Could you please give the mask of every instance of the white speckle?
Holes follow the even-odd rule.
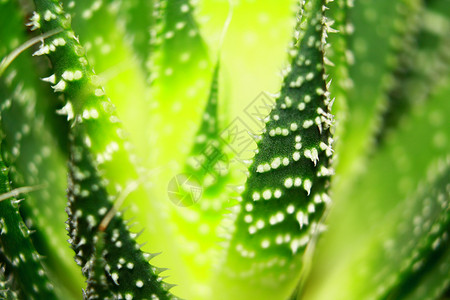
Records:
[[[258,220],[256,224],[256,226],[258,229],[262,229],[264,226],[265,225],[263,220]]]
[[[286,210],[288,214],[292,214],[295,210],[295,209],[294,205],[290,204],[287,208]]]
[[[39,28],[40,28],[40,15],[38,13],[34,12],[31,18],[30,19],[31,22],[30,22],[25,25],[29,26],[33,26],[31,28],[31,31],[33,31]]]
[[[304,181],[303,186],[308,195],[309,195],[311,190],[312,184],[311,180],[307,179],[305,180]]]
[[[99,215],[102,216],[107,212],[107,208],[105,207],[103,207],[99,209],[98,212]]]
[[[281,163],[281,159],[282,158],[278,157],[276,158],[272,161],[271,166],[274,170],[275,169],[279,167]]]
[[[322,202],[322,198],[321,198],[320,194],[316,194],[314,197],[314,202],[317,203],[317,204]]]
[[[65,90],[66,86],[66,82],[63,80],[61,80],[55,85],[51,87],[53,88],[55,92],[61,92]]]
[[[277,245],[281,245],[279,244],[283,243],[283,236],[281,235],[277,235],[277,237],[275,239],[275,243],[277,243]]]
[[[85,139],[85,142],[86,146],[90,148],[92,145],[92,143],[90,137],[87,135],[86,134],[84,141]]]
[[[294,131],[298,129],[298,125],[295,123],[291,123],[290,128],[291,131]]]
[[[78,80],[81,79],[83,75],[81,71],[80,70],[76,70],[73,74],[73,78],[74,80]]]
[[[303,127],[304,128],[306,129],[310,127],[315,123],[311,120],[306,120],[305,122],[304,120]]]
[[[303,246],[307,244],[309,240],[309,238],[310,237],[306,236],[300,239],[295,239],[291,242],[290,246],[293,253],[295,254],[297,252],[298,248]]]
[[[186,52],[184,53],[180,56],[180,61],[183,62],[187,62],[190,58],[190,53]]]
[[[292,178],[287,178],[284,183],[285,187],[287,188],[291,188],[293,184],[293,182]]]
[[[328,204],[332,202],[331,198],[327,195],[329,194],[323,193],[322,196],[323,201]]]
[[[302,102],[298,104],[298,108],[301,112],[302,111],[305,109],[305,104],[306,103]]]
[[[293,153],[293,157],[294,161],[298,161],[300,158],[300,153],[297,151]]]
[[[187,4],[183,4],[181,7],[181,12],[185,13],[189,11],[189,6]]]
[[[169,39],[173,37],[174,36],[174,32],[172,31],[168,31],[167,33],[166,31],[165,38],[168,39]]]
[[[285,103],[288,108],[291,107],[292,103],[292,101],[290,97],[288,96],[286,96],[285,99]]]
[[[173,73],[173,69],[171,68],[166,68],[164,72],[165,75],[168,76],[172,75]]]
[[[308,219],[308,215],[303,212],[304,211],[299,211],[296,216],[296,218],[300,226],[300,228],[303,228],[303,225],[307,225],[309,223]]]
[[[95,119],[96,119],[100,116],[99,115],[98,111],[94,108],[93,107],[90,111],[90,116]]]
[[[255,202],[256,201],[260,199],[260,194],[258,192],[254,192],[252,196],[252,198]]]
[[[264,248],[268,248],[270,245],[270,241],[266,239],[261,242],[261,247]]]
[[[278,223],[283,221],[284,219],[284,214],[282,212],[278,212],[275,217],[276,217],[276,219]]]
[[[142,280],[138,280],[137,282],[136,280],[136,286],[139,288],[143,287],[144,284]]]
[[[117,273],[113,273],[112,272],[111,277],[115,283],[117,286],[118,284],[118,279],[119,277]]]
[[[62,76],[63,79],[68,81],[72,81],[74,78],[74,76],[73,72],[69,71],[64,71],[61,76]]]
[[[86,19],[90,19],[92,16],[92,11],[89,9],[85,9],[87,10],[84,10],[82,14],[82,18]]]
[[[95,219],[93,215],[88,215],[86,218],[89,224],[90,229],[91,228],[95,226],[96,224],[96,223]]]
[[[99,88],[97,90],[96,88],[94,92],[95,96],[99,97],[105,94],[103,90]]]
[[[175,25],[176,29],[178,29],[179,30],[185,27],[186,23],[184,22],[180,22],[176,23],[176,27]]]
[[[44,19],[45,21],[49,21],[53,19],[56,19],[56,15],[51,12],[50,10],[46,10],[44,13]]]
[[[40,56],[44,54],[49,54],[50,50],[50,49],[48,45],[44,45],[42,44],[39,49],[32,54],[32,56]]]
[[[248,203],[247,205],[246,203],[245,210],[249,212],[253,210],[253,205],[250,203]]]
[[[272,196],[272,192],[268,189],[263,192],[263,197],[265,200],[269,200]]]
[[[274,193],[275,198],[280,198],[282,194],[282,192],[278,189],[276,189]]]
[[[252,216],[251,215],[247,215],[244,217],[244,221],[247,223],[251,223],[253,220]]]

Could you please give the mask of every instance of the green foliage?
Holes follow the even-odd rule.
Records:
[[[29,230],[23,221],[19,213],[19,202],[15,197],[14,193],[6,199],[0,202],[0,208],[2,212],[2,216],[0,219],[0,227],[1,245],[2,253],[6,259],[5,263],[12,266],[14,284],[20,292],[22,298],[34,298],[57,299],[53,286],[50,282],[41,264],[41,258],[35,249],[31,242]],[[4,195],[11,193],[9,182],[8,169],[0,159],[0,194]],[[6,293],[9,293],[9,289],[7,289]]]
[[[317,233],[320,227],[319,223],[326,205],[331,200],[328,195],[329,177],[333,172],[330,168],[330,158],[332,154],[330,129],[332,122],[330,111],[331,104],[324,71],[324,51],[327,26],[323,13],[323,1],[310,1],[301,9],[305,12],[298,17],[301,40],[292,48],[293,57],[284,80],[280,95],[277,99],[275,107],[265,121],[265,128],[257,143],[257,152],[249,169],[250,175],[247,180],[240,204],[232,239],[228,248],[223,268],[225,282],[231,279],[233,288],[229,293],[223,295],[224,300],[236,297],[270,299],[278,294],[282,298],[288,297],[282,291],[289,293],[296,284],[302,265],[301,261],[307,245]],[[285,265],[290,265],[289,271],[285,269]]]
[[[450,129],[446,117],[450,112],[450,61],[449,56],[450,2],[446,0],[350,0],[261,1],[115,0],[77,1],[68,0],[0,1],[0,142],[0,299],[244,299],[444,299],[450,288],[450,205]],[[287,66],[278,80],[275,76],[283,64]],[[261,91],[278,91],[274,96]]]

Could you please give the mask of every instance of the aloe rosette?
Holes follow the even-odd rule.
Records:
[[[16,1],[8,0],[0,2],[0,163],[0,299],[294,299],[445,299],[450,288],[448,240],[449,230],[449,128],[446,121],[449,109],[449,1],[323,0],[240,1],[134,0],[59,1],[54,0]]]

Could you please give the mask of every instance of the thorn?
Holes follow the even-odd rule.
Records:
[[[158,255],[162,254],[162,252],[152,253],[145,252],[144,254],[143,252],[144,257],[147,261],[151,260],[155,257],[160,256]]]
[[[154,274],[157,275],[158,275],[165,271],[170,270],[167,268],[161,268],[153,266],[151,268]]]
[[[56,78],[55,74],[53,74],[49,76],[44,78],[41,78],[42,81],[52,83],[50,84],[55,84],[56,82]]]
[[[324,59],[324,64],[326,65],[333,66],[334,68],[335,64],[325,56]]]
[[[176,284],[172,284],[164,282],[163,284],[162,284],[164,288],[168,290],[168,291],[174,287],[179,286]]]
[[[144,231],[145,229],[144,227],[142,230],[137,233],[130,233],[130,237],[134,239],[138,238]]]

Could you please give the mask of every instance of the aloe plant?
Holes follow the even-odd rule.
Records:
[[[0,3],[0,153],[0,299],[447,299],[450,288],[450,129],[448,125],[450,82],[450,2],[446,0],[372,0],[350,1],[341,0],[223,1],[154,0],[110,1],[5,0]]]

